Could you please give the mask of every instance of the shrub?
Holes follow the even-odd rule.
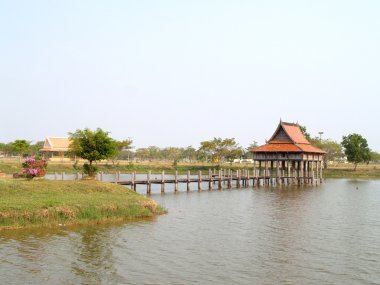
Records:
[[[83,166],[83,172],[88,175],[92,177],[96,175],[95,174],[97,171],[98,170],[96,166],[95,165],[91,165],[87,163],[86,162]]]
[[[47,167],[47,163],[46,160],[40,159],[36,159],[33,157],[28,157],[23,161],[22,166],[22,171],[23,173],[26,177],[31,179],[35,177],[41,177],[45,176]]]

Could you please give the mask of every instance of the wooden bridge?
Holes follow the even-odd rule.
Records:
[[[113,180],[107,180],[107,182],[130,186],[135,192],[137,185],[146,185],[146,193],[151,195],[151,188],[153,184],[157,184],[161,185],[161,192],[164,193],[166,184],[174,184],[174,191],[178,193],[178,184],[186,184],[187,191],[190,191],[190,183],[197,183],[199,192],[202,190],[202,183],[208,183],[208,190],[214,189],[214,185],[217,185],[218,189],[222,189],[224,184],[228,188],[236,187],[236,188],[272,185],[301,185],[306,184],[313,185],[317,185],[323,181],[320,177],[313,172],[308,175],[303,176],[302,173],[296,172],[291,175],[283,171],[282,173],[276,172],[274,174],[282,174],[277,176],[272,176],[269,170],[265,171],[261,175],[260,171],[238,170],[235,173],[230,170],[217,170],[219,171],[209,169],[208,175],[202,175],[202,171],[198,171],[196,175],[191,175],[190,171],[187,171],[187,174],[179,176],[177,170],[174,175],[165,175],[164,171],[156,177],[152,179],[152,174],[150,170],[146,175],[143,174],[139,174],[140,177],[144,175],[143,179],[137,177],[136,171],[132,173],[129,180],[120,180],[121,175],[120,172],[116,172]],[[98,180],[103,181],[103,174],[102,172],[97,175]]]

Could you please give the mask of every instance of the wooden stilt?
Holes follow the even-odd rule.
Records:
[[[187,191],[190,191],[190,172],[188,169],[187,174]]]
[[[175,181],[174,182],[175,186],[174,184],[175,188],[174,191],[177,192],[178,192],[178,171],[175,171]]]
[[[201,190],[202,177],[202,173],[200,170],[198,173],[198,190],[201,191],[202,189]]]
[[[161,176],[161,193],[164,193],[165,191],[165,173],[166,172],[162,171]]]

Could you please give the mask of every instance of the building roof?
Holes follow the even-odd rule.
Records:
[[[309,153],[324,154],[324,151],[316,147],[311,145],[309,141],[304,136],[298,124],[282,122],[280,121],[279,125],[269,141],[264,145],[251,150],[253,152],[283,152],[290,153],[288,152],[305,153]]]
[[[39,151],[52,151],[65,152],[69,150],[70,142],[69,138],[57,137],[47,137],[45,140],[43,148]]]

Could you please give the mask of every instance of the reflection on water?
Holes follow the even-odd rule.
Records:
[[[0,284],[380,284],[380,181],[330,180],[319,187],[286,187],[231,190],[160,194],[151,195],[157,202],[167,207],[170,213],[152,220],[117,225],[4,232],[0,232]]]

